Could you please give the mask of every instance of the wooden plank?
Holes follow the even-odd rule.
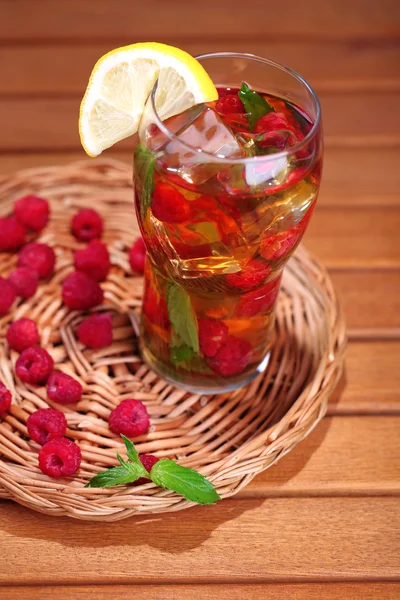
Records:
[[[342,598],[349,600],[394,600],[400,596],[400,584],[394,583],[316,583],[312,584],[221,584],[209,585],[205,584],[189,585],[139,585],[129,586],[125,585],[79,586],[53,586],[37,587],[29,586],[7,587],[0,587],[0,597],[5,600],[52,600],[57,596],[65,600],[93,599],[100,600],[130,600],[134,597],[149,600],[213,600],[217,599],[222,600],[322,600],[335,600]]]
[[[0,584],[38,584],[165,583],[170,582],[239,583],[326,581],[391,581],[399,579],[398,554],[400,517],[397,498],[292,498],[240,500],[227,500],[214,506],[194,508],[183,513],[169,513],[158,516],[150,515],[112,523],[77,522],[67,518],[57,518],[57,522],[45,515],[35,514],[13,503],[0,503],[2,530]]]
[[[376,206],[378,201],[380,207],[393,206],[400,206],[400,194],[398,190],[398,173],[397,168],[400,161],[400,146],[396,148],[367,147],[359,148],[340,148],[332,147],[328,144],[325,149],[324,168],[322,184],[319,200],[319,206],[347,207],[352,206]],[[0,174],[10,173],[15,170],[34,167],[63,164],[76,160],[82,160],[87,158],[82,149],[75,152],[51,152],[0,154]],[[132,165],[132,153],[128,151],[118,151],[114,148],[104,153],[104,157],[115,158]]]
[[[288,0],[274,8],[274,18],[271,18],[270,7],[262,0],[253,0],[252,11],[244,11],[242,2],[231,0],[228,11],[225,4],[208,0],[190,5],[190,14],[182,0],[167,3],[153,0],[142,3],[133,3],[126,0],[114,0],[111,11],[109,0],[96,0],[95,10],[91,0],[76,0],[60,1],[55,4],[53,0],[38,0],[34,3],[29,0],[0,0],[0,38],[4,40],[53,40],[57,38],[79,40],[114,38],[128,43],[136,40],[160,39],[168,33],[171,38],[210,37],[234,37],[240,40],[242,36],[259,36],[266,37],[297,36],[311,38],[354,38],[394,36],[400,31],[397,0],[381,0],[379,5],[371,0],[329,0],[316,6],[314,0],[305,0],[300,4],[295,0]]]
[[[354,339],[381,338],[395,337],[400,338],[400,270],[386,271],[374,269],[367,271],[331,271],[331,277],[345,312],[349,336]]]
[[[306,40],[297,42],[266,38],[261,40],[240,39],[240,50],[275,59],[294,68],[310,81],[318,91],[334,91],[341,88],[348,90],[353,89],[376,90],[383,91],[391,87],[400,85],[400,80],[396,79],[397,67],[400,62],[400,41],[395,39],[360,43],[353,40],[317,41]],[[72,94],[81,95],[93,66],[100,56],[112,49],[110,41],[94,44],[23,46],[0,46],[0,63],[2,67],[2,75],[0,95],[10,94],[17,95],[53,95]],[[212,41],[186,41],[180,46],[193,55],[214,51],[228,51],[237,46],[236,42],[217,39]]]
[[[263,498],[274,497],[347,496],[400,495],[400,439],[399,435],[400,417],[372,417],[326,417],[311,434],[275,465],[260,474],[240,492],[240,497]]]
[[[400,210],[396,207],[386,207],[384,210],[379,206],[360,209],[356,207],[352,208],[342,208],[326,207],[316,211],[304,237],[304,241],[308,248],[317,254],[326,267],[387,267],[400,266],[400,245],[399,240],[400,218]]]

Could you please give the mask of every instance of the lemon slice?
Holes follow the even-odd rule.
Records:
[[[81,142],[86,152],[91,156],[97,156],[105,149],[137,132],[140,119],[147,99],[157,79],[158,85],[155,99],[157,111],[162,120],[181,112],[196,104],[213,101],[218,97],[217,90],[209,76],[197,60],[187,53],[177,48],[159,43],[148,42],[134,44],[113,50],[99,59],[93,70],[80,108],[79,127]]]

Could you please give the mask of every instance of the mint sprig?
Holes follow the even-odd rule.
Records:
[[[267,114],[274,111],[273,107],[261,96],[250,88],[244,81],[238,94],[245,108],[247,114],[247,118],[251,131],[253,131],[258,120]]]
[[[174,282],[170,281],[167,286],[167,304],[169,317],[174,333],[178,335],[185,344],[194,351],[194,353],[199,354],[199,348],[198,325],[196,316],[192,306],[190,297],[182,287]]]
[[[117,453],[120,466],[110,468],[92,477],[85,487],[90,488],[107,488],[116,485],[121,485],[131,483],[142,477],[148,478],[161,487],[174,491],[190,501],[200,504],[211,504],[221,499],[213,485],[203,475],[192,469],[184,467],[169,459],[162,459],[155,464],[149,474],[145,469],[140,461],[138,454],[134,445],[128,438],[122,436],[129,460],[126,461]]]
[[[134,154],[134,167],[136,183],[140,193],[141,201],[140,207],[142,218],[144,218],[151,203],[152,194],[154,189],[154,179],[155,159],[152,152],[142,144],[138,144],[135,149]]]

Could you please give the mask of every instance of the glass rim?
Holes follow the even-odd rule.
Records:
[[[150,96],[152,107],[155,117],[156,125],[169,139],[177,142],[187,149],[195,153],[203,155],[209,160],[220,163],[233,164],[246,164],[258,162],[268,162],[287,157],[294,154],[309,144],[316,134],[320,126],[321,118],[321,106],[317,95],[312,86],[297,72],[284,64],[274,60],[261,57],[254,54],[223,51],[224,52],[207,53],[199,55],[195,57],[198,61],[206,60],[210,58],[242,58],[269,65],[289,74],[307,89],[316,107],[316,115],[315,120],[310,130],[303,139],[286,150],[267,155],[248,157],[230,158],[208,152],[183,141],[166,126],[158,114],[155,104],[155,99],[158,83],[158,77],[153,87]]]

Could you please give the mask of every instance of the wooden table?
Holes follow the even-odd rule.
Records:
[[[192,52],[235,49],[272,57],[296,68],[313,83],[322,100],[326,140],[326,161],[320,203],[305,241],[328,267],[347,314],[349,345],[345,376],[330,403],[327,417],[307,440],[232,499],[211,507],[199,507],[181,513],[103,524],[46,517],[9,502],[0,502],[0,599],[86,598],[206,599],[379,599],[400,598],[400,513],[400,242],[399,166],[400,162],[400,5],[398,0],[288,0],[284,2],[203,0],[199,2],[153,0],[0,0],[0,172],[84,158],[77,136],[78,104],[94,61],[108,49],[134,41],[155,39],[180,46]],[[130,162],[129,142],[107,153]]]

